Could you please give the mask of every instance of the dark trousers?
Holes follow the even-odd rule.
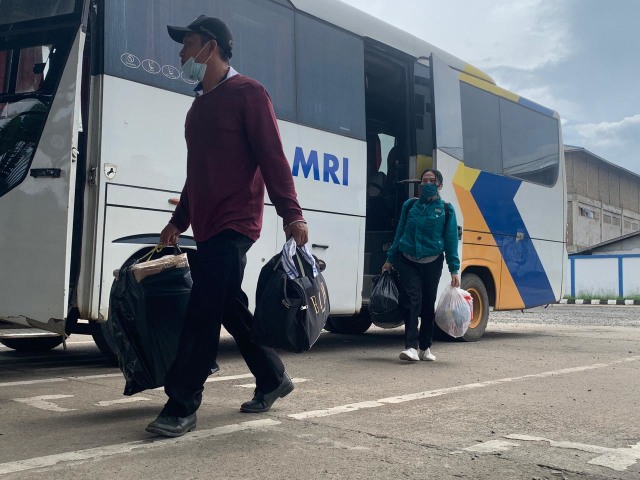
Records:
[[[197,245],[197,262],[192,268],[193,283],[187,314],[181,335],[177,355],[165,379],[165,391],[169,399],[163,410],[164,414],[185,417],[195,412],[200,406],[205,382],[210,372],[211,366],[217,355],[222,324],[233,337],[249,369],[256,378],[256,387],[260,392],[269,393],[278,387],[283,380],[284,366],[274,349],[259,346],[251,342],[250,327],[252,316],[243,300],[246,296],[241,289],[247,252],[253,243],[251,239],[232,230],[226,230]]]
[[[435,313],[435,306],[438,284],[442,273],[444,257],[442,253],[437,259],[430,263],[422,264],[411,261],[402,256],[395,266],[399,274],[400,286],[400,303],[402,307],[405,324],[405,348],[412,348],[425,350],[431,347],[433,338]],[[418,317],[420,317],[420,327],[418,330]]]

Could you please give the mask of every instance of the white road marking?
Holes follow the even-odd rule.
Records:
[[[289,417],[300,420],[311,418],[315,418],[351,412],[365,408],[370,408],[383,406],[387,404],[395,404],[434,397],[506,383],[527,379],[542,378],[580,372],[608,367],[619,364],[640,360],[640,356],[633,356],[624,358],[607,363],[601,363],[577,367],[563,369],[521,376],[492,380],[445,388],[380,399],[373,401],[368,401],[340,406],[322,410],[316,410],[294,414],[290,414]]]
[[[8,387],[28,385],[63,382],[72,380],[75,381],[82,381],[106,378],[122,378],[122,373],[115,373],[111,374],[105,374],[81,376],[59,377],[54,377],[46,379],[41,379],[24,381],[8,382],[0,383],[0,387]],[[206,380],[207,383],[248,378],[253,378],[253,374],[245,374],[225,376],[211,377]],[[154,390],[162,390],[164,387],[160,387]]]
[[[264,419],[217,427],[212,429],[191,432],[181,437],[170,439],[161,438],[131,442],[52,455],[5,463],[0,464],[0,475],[21,472],[55,466],[61,463],[91,460],[137,451],[163,447],[167,447],[227,434],[244,431],[270,427],[281,424],[280,420]]]
[[[476,453],[485,453],[487,454],[501,452],[510,450],[513,447],[518,447],[521,445],[517,443],[501,440],[492,440],[485,442],[469,447],[463,449],[464,451],[468,451]]]
[[[68,378],[62,378],[54,377],[54,378],[34,380],[26,381],[22,381],[8,382],[0,383],[0,387],[8,387],[28,385],[47,383],[51,383],[68,381]]]
[[[248,374],[233,375],[227,376],[215,376],[207,378],[206,383],[223,381],[241,379],[249,378],[253,378],[253,374],[250,373]]]
[[[63,412],[72,411],[77,409],[61,407],[54,403],[47,400],[53,400],[72,397],[75,395],[42,395],[44,396],[39,396],[24,398],[14,398],[13,401],[14,401],[28,405],[38,409],[56,412]]]
[[[237,387],[246,388],[250,389],[255,388],[255,383],[248,383],[250,384],[246,384],[234,385]],[[308,379],[302,378],[292,378],[291,380],[294,384],[303,383],[308,381]]]
[[[629,448],[610,448],[593,445],[564,441],[556,441],[544,438],[525,435],[512,434],[505,436],[505,438],[524,441],[548,442],[551,447],[578,450],[590,453],[601,454],[587,463],[602,466],[618,471],[625,471],[629,466],[633,466],[636,462],[640,461],[640,441],[635,445],[630,445]]]
[[[74,376],[66,377],[70,380],[80,381],[96,379],[108,378],[112,378],[123,377],[122,373],[115,373],[113,374],[104,374],[96,375],[78,376]]]
[[[138,396],[140,397],[131,397],[114,400],[101,401],[95,404],[97,406],[102,406],[100,407],[108,406],[116,404],[121,404],[132,403],[142,401],[148,401],[152,400],[146,397]]]

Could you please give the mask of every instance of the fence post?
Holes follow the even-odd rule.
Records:
[[[618,295],[620,298],[624,298],[623,277],[623,258],[622,256],[618,256],[618,283],[619,283],[618,287],[619,291]]]
[[[571,282],[570,288],[571,292],[571,296],[575,298],[575,258],[571,256],[570,261],[571,272],[570,275],[570,284]]]

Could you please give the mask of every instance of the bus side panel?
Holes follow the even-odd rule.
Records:
[[[146,245],[123,244],[116,247],[112,242],[122,236],[159,233],[169,220],[174,207],[169,203],[169,199],[179,197],[186,177],[186,148],[184,138],[184,121],[193,98],[106,75],[102,79],[102,98],[101,135],[99,161],[96,172],[99,186],[97,203],[96,244],[91,299],[91,318],[105,320],[107,310],[108,294],[112,281],[112,270],[121,266],[128,256]],[[112,200],[130,208],[108,211],[107,204]],[[116,190],[114,184],[135,187],[134,193]],[[139,222],[129,222],[127,215],[132,215],[133,209],[146,209],[135,215]],[[113,167],[116,173],[108,179],[106,173]]]
[[[309,225],[309,247],[312,253],[326,264],[326,270],[322,273],[326,281],[328,290],[332,315],[350,315],[359,311],[362,303],[362,293],[364,258],[362,251],[359,247],[364,236],[364,219],[327,213],[305,211],[304,215]],[[278,234],[278,243],[282,244],[285,240],[284,233],[279,229]]]
[[[132,255],[144,248],[151,246],[155,242],[146,240],[158,234],[167,223],[170,212],[157,211],[143,206],[161,203],[161,198],[172,194],[168,192],[160,192],[110,185],[108,189],[107,198],[108,204],[105,217],[104,255],[101,268],[100,319],[108,318],[109,297],[113,278],[113,271],[119,268]],[[261,238],[252,246],[247,255],[247,264],[243,284],[243,288],[249,297],[250,307],[254,307],[255,287],[261,267],[276,253],[276,231],[282,228],[273,206],[266,206],[263,219],[263,228]],[[193,242],[185,240],[180,244],[184,247],[192,248]],[[134,195],[137,208],[130,208]],[[182,237],[192,236],[189,229]]]
[[[349,315],[357,312],[361,308],[364,261],[364,228],[366,213],[366,142],[286,122],[279,122],[285,152],[291,165],[299,201],[309,228],[309,247],[312,253],[325,262],[327,266],[324,274],[329,291],[332,314]],[[284,234],[279,230],[278,244],[284,243]]]
[[[557,208],[562,202],[562,185],[551,188],[533,184],[516,179],[484,172],[480,172],[469,191],[478,207],[502,255],[505,267],[502,272],[500,289],[508,288],[513,281],[519,295],[510,297],[508,302],[502,299],[498,308],[528,308],[554,302],[562,282],[562,260],[563,242],[555,236],[564,231],[560,224],[563,220],[563,212]],[[559,272],[553,265],[560,266]]]

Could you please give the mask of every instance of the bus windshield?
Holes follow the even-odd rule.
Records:
[[[37,20],[75,13],[77,0],[0,0],[0,25],[8,25],[16,23]]]
[[[69,51],[70,34],[48,33],[44,42],[35,45],[31,42],[21,45],[16,40],[14,48],[0,49],[0,198],[19,184],[25,177],[34,155],[48,115]],[[0,0],[0,6],[5,4]]]

